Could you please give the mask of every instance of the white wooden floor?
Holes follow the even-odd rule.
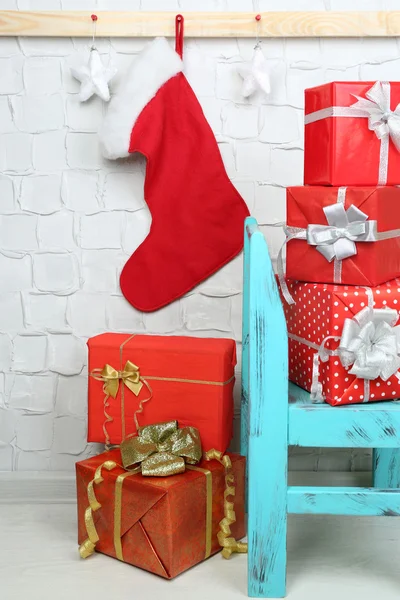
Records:
[[[172,581],[166,581],[153,575],[99,554],[85,561],[79,558],[76,540],[76,506],[71,500],[67,503],[35,503],[26,504],[21,497],[19,503],[4,502],[4,496],[0,506],[0,596],[1,600],[140,600],[203,600],[207,599],[232,600],[246,598],[246,556],[237,554],[229,561],[223,560],[219,554]],[[400,518],[293,517],[289,520],[288,595],[289,600],[384,600],[398,600],[400,596]],[[0,496],[5,489],[0,477]]]

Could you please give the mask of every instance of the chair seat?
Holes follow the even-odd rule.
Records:
[[[289,382],[289,444],[294,446],[315,447],[335,447],[394,448],[400,446],[400,400],[340,406],[333,407],[323,403],[313,403],[310,398],[310,393]]]

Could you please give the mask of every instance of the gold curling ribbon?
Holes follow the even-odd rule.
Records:
[[[79,550],[81,558],[86,558],[94,553],[96,545],[99,540],[99,537],[94,523],[93,512],[95,512],[101,508],[101,504],[97,500],[94,490],[94,484],[97,485],[104,481],[101,473],[103,468],[110,471],[118,465],[113,461],[107,461],[103,463],[96,469],[94,479],[90,481],[87,487],[87,491],[89,506],[85,511],[85,524],[88,536],[88,537],[80,546]]]
[[[150,393],[149,397],[139,401],[139,407],[135,412],[133,417],[137,431],[140,427],[138,422],[137,415],[143,413],[143,405],[152,399],[153,392],[147,380],[209,385],[224,386],[230,383],[234,380],[234,375],[225,382],[219,382],[204,380],[197,380],[151,376],[141,377],[139,367],[128,360],[123,368],[123,347],[130,342],[137,334],[133,334],[122,343],[119,349],[120,361],[120,371],[116,370],[111,365],[107,364],[102,369],[98,368],[95,369],[89,374],[95,379],[103,382],[104,402],[104,414],[105,420],[103,424],[103,430],[106,449],[110,448],[110,440],[107,428],[107,424],[113,421],[113,418],[108,414],[107,410],[110,405],[108,401],[110,397],[115,399],[117,395],[120,383],[122,381],[121,396],[121,418],[122,440],[126,439],[125,414],[125,386],[129,388],[136,396],[138,396],[144,384]]]
[[[217,535],[220,546],[223,548],[222,555],[225,559],[229,559],[233,553],[247,553],[248,549],[247,543],[240,542],[236,541],[232,534],[230,527],[236,522],[236,517],[234,509],[234,502],[228,501],[229,496],[234,498],[236,490],[234,485],[234,476],[232,472],[232,464],[229,456],[222,453],[214,449],[206,453],[205,460],[216,460],[225,467],[225,472],[224,512],[224,517],[219,524],[220,530]]]

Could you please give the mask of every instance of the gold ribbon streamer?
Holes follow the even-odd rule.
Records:
[[[128,477],[134,474],[139,472],[139,469],[135,469],[134,471],[125,472],[119,475],[116,480],[115,485],[114,512],[114,547],[117,559],[124,562],[122,547],[121,532],[122,504],[122,491],[124,480]]]
[[[205,460],[216,460],[225,467],[225,472],[224,512],[224,517],[219,524],[220,530],[218,533],[218,540],[221,547],[223,548],[222,555],[225,559],[229,559],[232,553],[247,553],[248,549],[247,543],[240,542],[236,541],[232,534],[230,527],[236,522],[236,517],[234,509],[234,502],[227,501],[229,496],[234,498],[236,490],[234,485],[234,476],[232,472],[232,464],[229,456],[222,453],[214,449],[206,453]]]
[[[138,435],[129,437],[121,443],[120,449],[123,466],[126,469],[139,464],[143,476],[168,476],[180,473],[185,471],[185,464],[196,464],[201,460],[202,454],[201,444],[199,431],[193,427],[186,427],[179,429],[177,421],[171,421],[143,427],[138,429]]]
[[[212,502],[213,498],[212,493],[212,472],[207,469],[202,468],[197,466],[187,465],[187,469],[196,471],[200,472],[204,474],[206,478],[206,530],[205,553],[205,559],[209,558],[211,554],[212,544]]]
[[[101,504],[97,500],[94,490],[94,484],[97,485],[104,481],[101,472],[103,468],[107,469],[109,471],[115,468],[118,465],[113,461],[106,461],[96,469],[94,479],[90,481],[87,487],[87,491],[89,506],[85,511],[85,524],[88,536],[88,537],[80,546],[79,550],[81,558],[86,558],[94,553],[96,545],[99,540],[99,537],[94,523],[93,512],[95,512],[101,508]]]
[[[103,424],[103,430],[106,449],[110,448],[110,440],[107,428],[107,424],[113,421],[113,418],[106,412],[110,405],[108,401],[110,396],[115,399],[117,395],[120,383],[122,381],[121,396],[121,419],[122,439],[126,439],[125,414],[125,386],[129,388],[137,397],[143,386],[146,386],[150,394],[148,398],[140,400],[139,407],[135,412],[133,416],[136,428],[139,431],[139,425],[137,417],[138,414],[143,414],[143,405],[152,399],[153,393],[148,380],[208,385],[224,386],[232,382],[235,377],[234,375],[225,382],[219,382],[204,380],[197,380],[174,378],[151,376],[141,376],[139,367],[128,360],[123,368],[123,349],[137,334],[133,334],[122,343],[119,349],[120,361],[120,371],[108,364],[104,365],[103,369],[95,368],[89,375],[97,380],[103,382],[104,404],[104,414],[105,420]]]

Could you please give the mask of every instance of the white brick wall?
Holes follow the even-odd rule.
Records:
[[[0,470],[72,469],[75,461],[97,451],[96,445],[86,444],[86,339],[105,330],[209,336],[231,336],[241,342],[241,256],[180,301],[154,314],[141,314],[129,306],[119,291],[118,276],[125,261],[146,236],[151,218],[142,195],[145,162],[139,157],[117,163],[101,159],[96,133],[105,111],[99,98],[82,105],[77,100],[78,83],[70,76],[69,67],[76,59],[77,50],[87,49],[89,39],[2,38],[0,42],[0,267],[2,285],[0,295]],[[284,186],[302,183],[302,118],[303,88],[335,79],[357,79],[398,78],[400,42],[395,39],[280,39],[264,41],[264,51],[270,67],[273,91],[269,98],[258,97],[246,101],[241,95],[237,65],[252,56],[254,39],[198,39],[186,41],[185,54],[186,72],[215,133],[229,175],[261,224],[285,218]],[[81,0],[0,0],[0,9],[41,10],[196,10],[200,4],[203,10],[309,10],[396,9],[399,0],[282,0],[278,3],[267,0]],[[370,469],[369,452],[300,450],[291,457],[293,469]],[[147,41],[142,39],[98,40],[98,46],[106,61],[110,55],[122,71]],[[275,257],[283,236],[278,230],[265,231]],[[237,418],[239,409],[239,384],[236,388]]]

